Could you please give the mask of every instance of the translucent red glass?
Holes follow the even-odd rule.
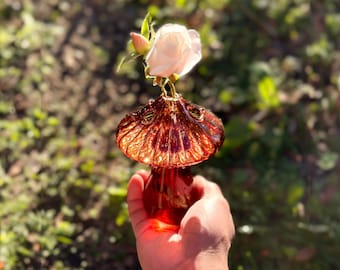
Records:
[[[182,168],[174,168],[170,169],[162,168],[152,168],[151,173],[144,191],[144,204],[147,211],[151,216],[159,219],[169,224],[179,224],[186,211],[194,202],[195,194],[193,194],[191,185],[193,178],[189,167]]]
[[[190,166],[199,163],[213,155],[220,147],[223,142],[224,136],[223,123],[212,112],[198,105],[190,103],[178,94],[176,97],[167,97],[161,96],[140,109],[125,116],[120,123],[118,127],[116,139],[118,145],[123,152],[130,158],[153,167],[172,168]]]
[[[222,121],[210,111],[198,105],[189,102],[177,93],[174,97],[162,95],[137,111],[127,114],[118,125],[116,137],[117,144],[128,157],[137,161],[151,166],[151,174],[144,192],[144,200],[145,206],[151,217],[155,217],[170,224],[178,224],[186,211],[194,201],[191,195],[192,176],[188,167],[206,160],[218,151],[224,141],[224,131]]]

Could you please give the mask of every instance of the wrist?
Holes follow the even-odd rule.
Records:
[[[220,253],[212,252],[200,252],[202,253],[198,254],[194,261],[194,269],[197,270],[203,270],[207,269],[216,270],[227,270],[229,269],[228,264],[228,258],[226,253],[224,252],[218,252]]]

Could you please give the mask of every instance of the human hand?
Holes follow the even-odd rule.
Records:
[[[140,171],[131,177],[128,188],[128,193],[127,198],[129,214],[133,229],[136,239],[137,251],[140,263],[144,270],[168,270],[173,269],[180,270],[201,269],[224,270],[228,269],[228,254],[235,231],[232,217],[230,211],[229,204],[223,196],[219,187],[215,183],[208,181],[201,176],[194,177],[192,189],[197,195],[198,200],[188,209],[179,226],[167,224],[157,219],[149,217],[144,207],[143,198],[143,192],[149,173],[145,171]]]

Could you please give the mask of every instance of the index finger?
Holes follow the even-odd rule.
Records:
[[[148,177],[148,173],[145,171],[139,171],[131,177],[130,181],[128,185],[127,197],[128,211],[133,230],[136,236],[141,226],[143,226],[144,221],[146,221],[148,217],[147,212],[145,211],[143,199],[143,193],[144,187]]]
[[[207,198],[218,195],[224,197],[220,188],[216,183],[209,181],[202,176],[201,175],[197,175],[196,177],[195,175],[192,185],[192,189],[193,195],[197,201],[198,200],[203,198]]]

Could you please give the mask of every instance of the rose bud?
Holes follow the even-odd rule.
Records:
[[[135,49],[138,54],[142,55],[146,54],[149,49],[149,41],[142,35],[138,33],[133,32],[131,33],[130,34],[130,38],[131,36],[132,43]]]

